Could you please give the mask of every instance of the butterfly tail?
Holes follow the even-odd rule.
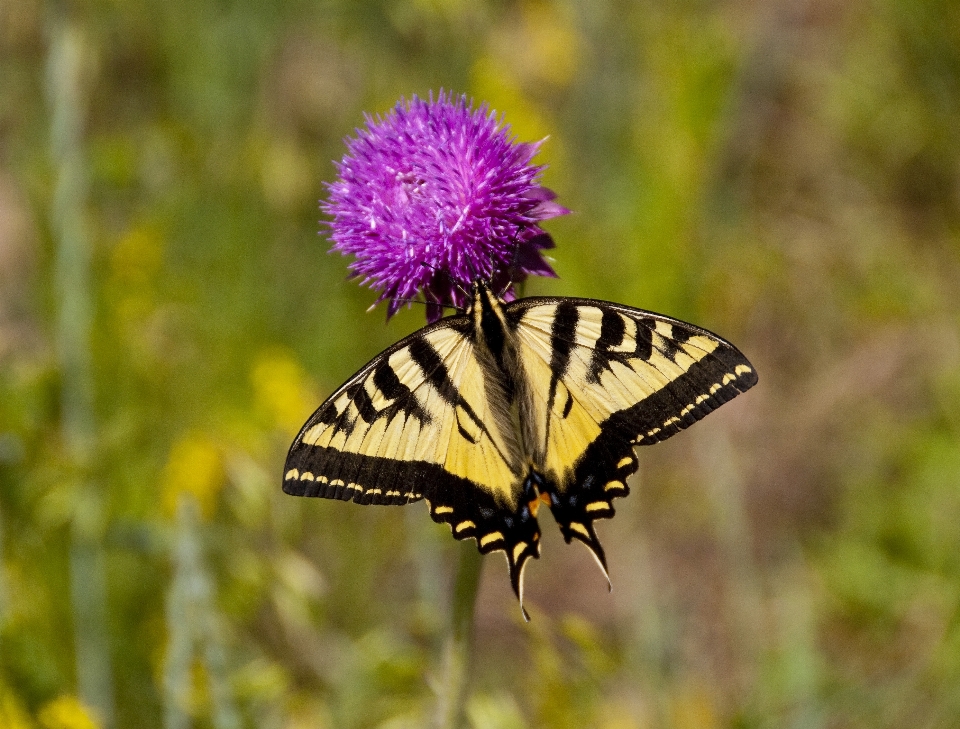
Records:
[[[568,544],[575,538],[588,548],[601,570],[608,584],[608,589],[612,590],[612,583],[610,579],[604,550],[597,536],[592,520],[572,521],[566,524],[560,523],[561,533]],[[613,509],[611,506],[609,516],[613,516]]]

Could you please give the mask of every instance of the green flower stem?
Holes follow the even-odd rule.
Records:
[[[67,461],[77,472],[79,498],[75,502],[69,553],[71,606],[74,632],[77,690],[82,701],[97,712],[102,727],[114,727],[114,689],[109,647],[108,616],[105,557],[102,548],[103,508],[98,486],[92,482],[88,472],[95,453],[97,432],[94,418],[90,336],[92,317],[91,247],[85,221],[85,209],[89,196],[83,132],[87,103],[84,76],[89,49],[80,24],[70,19],[67,6],[54,3],[46,71],[51,130],[51,157],[56,177],[51,213],[51,230],[56,243],[55,275],[58,298],[57,344],[61,379],[61,428]]]
[[[437,680],[437,707],[435,729],[459,729],[462,725],[472,654],[474,612],[482,568],[483,558],[472,542],[459,545],[454,583],[449,633],[444,642],[441,663],[441,673]]]
[[[9,605],[9,593],[7,585],[6,568],[6,558],[4,546],[3,512],[0,508],[0,633],[2,633],[8,619]]]
[[[195,498],[188,493],[179,497],[175,529],[171,546],[173,574],[167,596],[166,609],[168,636],[167,655],[163,675],[164,697],[164,729],[189,729],[193,724],[189,709],[194,680],[192,670],[195,655],[200,652],[208,677],[211,699],[210,722],[215,729],[240,729],[242,722],[231,692],[222,625],[215,603],[215,582],[204,558],[199,508]]]

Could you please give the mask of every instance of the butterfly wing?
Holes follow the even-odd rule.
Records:
[[[363,504],[403,504],[425,498],[435,521],[449,523],[456,539],[476,538],[481,553],[502,549],[506,552],[513,583],[519,595],[521,567],[527,558],[538,555],[539,525],[522,497],[533,488],[525,481],[516,433],[505,413],[509,406],[496,380],[474,346],[470,321],[465,317],[450,317],[418,331],[376,357],[326,400],[305,424],[291,446],[284,470],[284,491],[289,494],[347,500]]]
[[[654,313],[601,301],[563,298],[519,299],[506,306],[507,317],[515,328],[527,391],[526,439],[534,451],[533,460],[544,473],[553,513],[567,542],[574,538],[587,544],[606,573],[605,557],[593,525],[595,519],[614,516],[613,498],[628,495],[627,478],[638,469],[634,445],[649,445],[670,437],[758,382],[753,366],[732,344],[704,329]]]

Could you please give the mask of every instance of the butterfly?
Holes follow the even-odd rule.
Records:
[[[466,310],[424,327],[382,352],[340,387],[310,417],[292,443],[284,469],[283,490],[289,494],[374,504],[405,504],[425,499],[433,521],[449,524],[455,539],[475,539],[481,553],[503,550],[523,616],[523,572],[529,558],[540,556],[538,509],[549,507],[567,543],[575,539],[586,545],[609,580],[605,555],[593,522],[614,516],[613,499],[629,494],[627,479],[639,468],[634,446],[655,444],[672,436],[757,383],[757,373],[743,354],[729,342],[704,329],[662,315],[609,302],[578,298],[534,297],[505,302],[485,282],[476,281]]]

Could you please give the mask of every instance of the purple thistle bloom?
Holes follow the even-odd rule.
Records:
[[[555,244],[538,225],[540,221],[570,212],[553,201],[554,193],[538,184],[543,167],[530,164],[542,143],[517,143],[485,103],[475,110],[465,96],[456,97],[441,92],[437,99],[402,101],[383,117],[366,117],[366,127],[347,140],[347,152],[338,166],[339,180],[329,185],[330,197],[320,207],[331,216],[333,249],[355,256],[350,268],[354,276],[381,293],[378,302],[389,298],[388,317],[421,291],[428,302],[427,317],[431,322],[441,317],[443,304],[463,308],[467,302],[461,287],[468,291],[476,278],[488,280],[495,291],[506,289],[505,299],[515,298],[511,286],[531,275],[556,276],[541,253]]]

